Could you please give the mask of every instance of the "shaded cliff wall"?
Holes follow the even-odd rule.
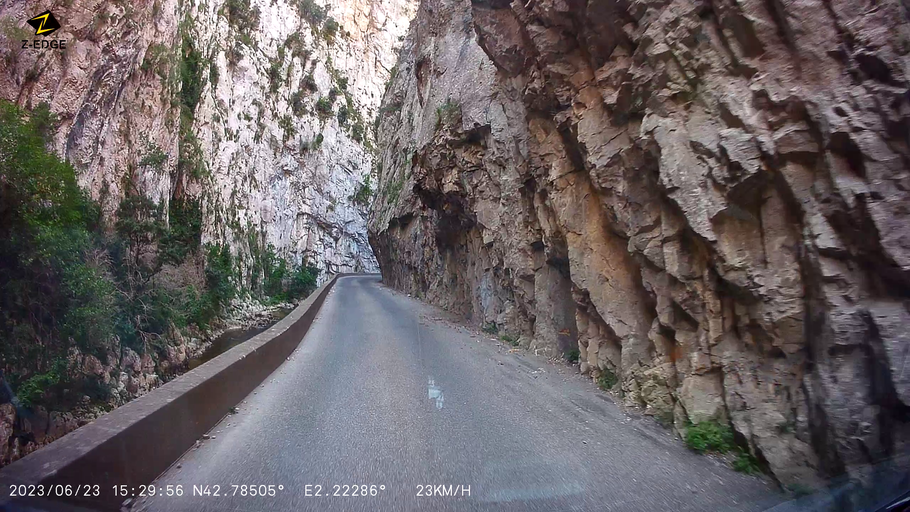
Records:
[[[397,70],[384,99],[378,131],[381,156],[379,195],[371,213],[369,235],[386,283],[521,337],[522,345],[551,356],[580,351],[581,370],[595,377],[616,375],[622,400],[681,430],[690,422],[728,420],[748,448],[783,483],[808,483],[845,472],[860,478],[866,464],[907,452],[910,376],[905,367],[910,346],[910,230],[906,226],[910,201],[908,66],[910,27],[905,5],[891,0],[866,8],[846,0],[751,1],[745,0],[583,1],[423,0],[402,49]]]
[[[283,256],[308,257],[323,273],[377,269],[366,238],[366,201],[354,198],[372,170],[372,142],[369,127],[395,59],[395,51],[416,7],[409,0],[332,2],[327,13],[315,2],[141,0],[134,2],[72,1],[45,5],[13,0],[0,4],[3,43],[0,47],[0,96],[30,109],[46,101],[61,120],[54,137],[54,149],[77,168],[81,182],[111,217],[130,188],[167,208],[172,199],[196,199],[202,204],[203,242],[227,242],[244,262],[257,245],[273,244]],[[22,49],[19,40],[36,38],[24,20],[49,7],[63,26],[49,38],[67,40],[66,49]]]

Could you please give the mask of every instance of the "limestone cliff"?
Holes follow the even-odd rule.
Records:
[[[205,243],[229,248],[224,270],[238,289],[250,291],[265,281],[263,261],[297,264],[304,259],[318,267],[321,281],[337,272],[377,270],[376,261],[367,242],[366,222],[374,151],[372,124],[399,45],[417,6],[410,0],[347,0],[322,4],[309,0],[228,0],[224,1],[162,0],[114,1],[70,0],[48,4],[16,0],[0,2],[0,98],[30,110],[45,102],[58,120],[50,135],[53,150],[75,167],[79,182],[102,207],[105,229],[113,231],[126,198],[146,198],[163,219],[168,236],[183,248],[178,257],[164,257],[165,238],[157,236],[136,244],[134,268],[144,259],[157,259],[140,281],[146,288],[177,290],[172,294],[161,293],[168,312],[200,304],[196,293],[207,286]],[[145,393],[186,368],[224,327],[259,321],[276,306],[257,303],[262,293],[218,305],[219,318],[208,318],[205,325],[177,326],[170,312],[155,330],[141,331],[138,318],[155,310],[143,303],[141,313],[127,315],[121,333],[138,334],[131,347],[119,334],[91,340],[92,348],[49,330],[40,336],[0,334],[0,344],[41,351],[41,357],[0,357],[0,466],[21,457],[92,419],[95,415]],[[78,404],[19,407],[24,382],[40,383],[35,394],[39,400],[61,388],[69,395],[95,390],[98,396],[80,395]],[[62,27],[52,34],[38,37],[25,21],[49,8]],[[93,253],[100,274],[109,277],[112,262],[126,260],[104,249]],[[192,213],[195,228],[188,237],[176,226]],[[23,48],[22,41],[54,42],[53,47]],[[157,217],[148,232],[161,232]],[[4,287],[5,299],[20,300]],[[159,251],[142,248],[153,242]]]
[[[76,167],[82,183],[112,217],[129,186],[166,208],[171,199],[200,199],[203,211],[203,242],[226,242],[239,255],[249,254],[251,237],[298,261],[305,256],[326,274],[343,271],[376,271],[376,264],[366,239],[366,205],[355,193],[370,175],[372,162],[370,125],[401,38],[416,7],[408,0],[349,0],[322,6],[310,0],[300,2],[243,0],[214,1],[140,0],[136,2],[73,1],[46,5],[22,1],[0,2],[3,43],[0,47],[0,96],[30,109],[46,101],[61,120],[54,137],[55,150]],[[62,26],[49,38],[67,41],[65,49],[22,49],[19,40],[37,37],[25,21],[49,7]]]
[[[731,423],[739,439],[784,484],[815,484],[820,476],[861,475],[865,466],[907,451],[910,438],[910,374],[905,367],[910,349],[910,146],[910,27],[906,3],[888,0],[869,6],[847,0],[752,1],[748,0],[532,0],[423,0],[401,51],[397,71],[384,98],[379,125],[380,190],[370,218],[370,239],[387,283],[470,317],[474,323],[520,335],[524,346],[546,355],[580,356],[580,370],[609,383],[615,375],[621,400],[679,429],[710,419]]]

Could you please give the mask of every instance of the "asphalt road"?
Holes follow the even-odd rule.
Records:
[[[589,510],[593,511],[668,510],[764,510],[783,500],[768,480],[736,473],[717,460],[694,454],[652,420],[621,409],[570,366],[555,364],[523,351],[517,353],[445,313],[383,286],[377,276],[340,278],[310,330],[294,354],[204,440],[155,482],[159,496],[132,503],[133,510],[171,511],[386,510]],[[346,486],[367,486],[367,496],[334,497]],[[253,485],[267,496],[242,496],[242,486]],[[168,485],[182,487],[182,497],[161,495]],[[204,492],[221,494],[193,496],[195,487]]]

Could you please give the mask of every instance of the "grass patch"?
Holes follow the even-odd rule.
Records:
[[[597,384],[599,388],[605,391],[612,389],[618,381],[617,377],[613,371],[609,369],[603,369],[597,379]]]
[[[760,472],[760,468],[757,460],[752,454],[742,450],[740,450],[732,465],[733,469],[739,472],[750,474],[756,474]]]
[[[572,348],[566,352],[565,357],[567,361],[573,364],[578,363],[580,356],[580,350],[577,348]]]
[[[514,347],[519,346],[519,336],[507,333],[500,336],[501,341],[505,342],[509,344]]]
[[[686,429],[685,442],[687,447],[699,453],[704,453],[708,452],[721,453],[735,452],[736,457],[732,463],[733,470],[748,474],[755,474],[761,472],[758,460],[749,452],[735,443],[734,434],[730,425],[721,423],[715,420],[711,420],[691,425]]]
[[[494,323],[487,323],[482,326],[482,332],[487,333],[485,334],[495,335],[499,333],[498,326]]]
[[[725,453],[736,448],[732,429],[727,425],[712,420],[698,423],[690,426],[686,429],[685,442],[688,448],[699,453],[712,452]]]

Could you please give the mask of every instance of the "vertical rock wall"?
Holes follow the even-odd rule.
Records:
[[[580,351],[581,370],[596,377],[616,375],[622,400],[681,430],[690,422],[730,421],[738,436],[783,484],[811,484],[842,473],[864,478],[867,465],[906,453],[910,438],[910,374],[905,367],[910,353],[910,209],[910,27],[906,5],[890,0],[867,6],[845,0],[750,1],[742,0],[584,1],[423,0],[401,52],[397,71],[384,98],[379,127],[380,190],[370,218],[370,238],[386,282],[483,323],[520,335],[524,346],[552,356]]]
[[[252,250],[250,240],[274,245],[282,255],[311,260],[324,274],[342,271],[375,271],[377,267],[366,238],[366,203],[353,197],[370,174],[373,157],[370,125],[395,58],[395,51],[416,7],[410,0],[332,2],[327,13],[339,24],[335,36],[328,35],[315,2],[232,0],[224,2],[149,0],[107,2],[77,0],[44,6],[22,1],[0,2],[0,96],[31,109],[46,101],[61,120],[54,137],[54,149],[76,167],[82,183],[112,217],[129,187],[165,206],[174,198],[200,199],[203,210],[203,242],[227,242],[242,259]],[[48,38],[66,40],[66,49],[22,49],[19,40],[37,38],[24,21],[49,7],[63,27]],[[181,100],[188,92],[186,74],[198,75],[196,107],[181,115]],[[329,107],[316,108],[320,98],[331,99]]]
[[[243,286],[253,284],[254,267],[271,244],[281,256],[297,264],[304,258],[319,268],[322,281],[335,272],[378,270],[367,240],[366,220],[374,153],[372,124],[399,45],[417,6],[410,0],[347,0],[321,5],[311,0],[141,0],[131,1],[69,0],[47,4],[18,0],[0,0],[0,97],[31,110],[46,102],[59,121],[52,134],[52,149],[75,167],[80,183],[100,205],[111,229],[124,197],[141,194],[161,207],[174,231],[176,205],[199,205],[202,243],[229,244]],[[164,347],[139,353],[120,345],[120,339],[104,340],[106,354],[84,354],[74,348],[67,353],[66,368],[77,382],[86,377],[111,393],[105,407],[119,405],[151,390],[203,352],[211,339],[192,327],[182,331],[171,324]],[[15,460],[80,426],[103,411],[88,398],[64,412],[37,407],[32,411],[14,409],[12,389],[0,389],[0,466]],[[165,288],[205,287],[202,251],[191,251],[178,265],[166,264],[153,278]],[[62,27],[49,36],[37,36],[26,20],[49,8]],[[251,313],[264,314],[264,305],[236,300],[225,314],[228,322],[251,323]],[[54,48],[22,48],[21,40],[54,43]],[[3,372],[21,371],[0,360]]]

